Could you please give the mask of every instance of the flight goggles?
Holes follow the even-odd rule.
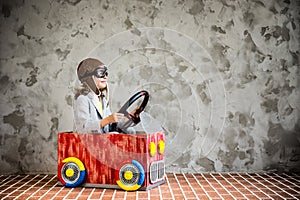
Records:
[[[107,70],[108,70],[106,66],[100,66],[102,67],[97,67],[94,71],[90,73],[86,73],[86,74],[80,77],[80,81],[82,78],[86,78],[86,77],[94,75],[95,76],[98,78],[104,78],[106,76],[107,78],[108,74]]]

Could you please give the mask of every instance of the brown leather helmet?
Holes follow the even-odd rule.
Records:
[[[93,80],[93,75],[96,75],[98,69],[99,70],[106,72],[107,68],[106,68],[105,64],[98,60],[94,58],[87,58],[82,61],[79,64],[77,68],[77,73],[78,77],[82,84],[83,83],[87,84],[98,96],[100,92],[95,83],[94,78]]]

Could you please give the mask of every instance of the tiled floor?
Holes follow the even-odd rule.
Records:
[[[245,173],[216,173],[212,174],[167,174],[166,180],[165,184],[147,191],[128,192],[120,190],[92,188],[66,188],[57,185],[57,179],[56,175],[0,175],[0,199],[100,199],[104,200],[109,199],[161,199],[189,199],[187,200],[198,199],[202,200],[209,199],[239,199],[300,199],[300,174],[283,174],[271,173],[267,174]]]

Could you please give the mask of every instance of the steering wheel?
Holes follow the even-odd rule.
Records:
[[[119,132],[122,132],[129,127],[131,127],[137,125],[140,121],[140,113],[143,111],[147,104],[149,99],[149,94],[147,91],[143,90],[142,90],[133,95],[121,108],[118,112],[119,113],[123,113],[124,115],[127,119],[124,123],[118,123],[118,127],[116,123],[112,125],[114,127],[111,129],[114,129]],[[143,96],[144,98],[141,104],[134,109],[131,113],[126,110],[136,101]]]

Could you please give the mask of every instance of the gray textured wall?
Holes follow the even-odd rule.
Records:
[[[167,170],[174,172],[281,171],[299,171],[300,163],[300,129],[299,116],[300,112],[299,77],[299,14],[300,6],[298,0],[258,0],[254,1],[232,0],[213,1],[199,0],[128,0],[124,1],[112,0],[45,0],[7,1],[1,0],[0,30],[1,44],[0,62],[1,60],[0,81],[1,85],[0,116],[0,173],[56,173],[57,132],[71,130],[73,126],[72,103],[72,90],[78,83],[75,71],[78,62],[88,56],[94,56],[106,62],[110,71],[111,108],[115,112],[129,96],[139,89],[148,89],[152,97],[146,110],[160,121],[167,133]]]

